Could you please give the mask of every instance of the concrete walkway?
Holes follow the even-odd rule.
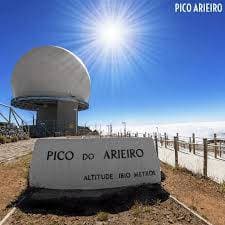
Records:
[[[19,157],[27,154],[33,150],[34,144],[37,139],[31,139],[27,140],[22,140],[17,142],[4,144],[0,144],[0,162],[3,162],[11,159],[12,158]]]

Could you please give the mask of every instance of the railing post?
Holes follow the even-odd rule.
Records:
[[[191,144],[191,137],[189,137],[189,151],[190,153],[192,149]]]
[[[165,144],[164,142],[165,148],[167,148],[167,141],[166,143],[167,136],[165,132],[164,135],[164,140]]]
[[[207,177],[207,140],[205,137],[203,140],[203,147],[204,153],[203,151],[204,155],[203,170],[203,176],[206,177]]]
[[[179,152],[179,133],[175,134],[177,135],[177,149]]]
[[[174,138],[174,144],[175,158],[175,168],[179,167],[178,166],[178,141],[176,135]]]
[[[216,147],[217,143],[217,138],[216,140],[217,137],[215,132],[214,134],[214,157],[217,158],[217,145]]]
[[[155,135],[154,140],[155,140],[155,144],[157,156],[158,156],[158,144],[157,135]]]
[[[8,121],[10,128],[11,126],[11,119],[12,109],[13,108],[9,107],[9,116]]]
[[[195,134],[193,132],[192,136],[193,150],[193,154],[195,154],[195,149],[196,151],[195,146]]]
[[[161,148],[163,145],[163,140],[161,136],[160,135],[160,140]]]

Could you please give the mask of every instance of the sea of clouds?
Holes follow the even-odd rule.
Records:
[[[192,133],[195,133],[196,137],[203,138],[203,137],[207,137],[208,138],[213,137],[213,134],[216,133],[218,137],[222,137],[225,138],[225,121],[215,121],[213,122],[189,122],[179,123],[157,124],[152,124],[148,123],[142,124],[137,124],[127,123],[126,128],[127,131],[133,133],[137,132],[140,133],[150,133],[157,132],[162,134],[165,132],[171,137],[176,135],[178,132],[180,136],[189,137],[191,137]],[[112,124],[112,127],[113,133],[122,132],[124,131],[124,126],[121,124]],[[101,129],[104,134],[108,134],[108,129],[103,127],[102,125],[102,129]]]

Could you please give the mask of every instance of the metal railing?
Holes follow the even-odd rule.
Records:
[[[13,108],[4,104],[0,103],[0,135],[3,136],[9,137],[16,136],[20,138],[20,137],[29,136],[29,127],[27,124]]]
[[[204,139],[206,139],[206,138],[200,138],[195,136],[195,134],[192,134],[192,137],[188,137],[180,136],[176,133],[177,141],[177,145],[178,151],[180,150],[189,152],[194,154],[203,155],[204,149]],[[225,139],[221,138],[217,138],[217,134],[214,134],[214,138],[207,138],[207,155],[217,158],[225,159]],[[164,135],[160,136],[158,140],[158,143],[159,141],[161,147],[163,147],[173,149],[175,148],[174,143],[174,138],[169,138],[164,132]]]

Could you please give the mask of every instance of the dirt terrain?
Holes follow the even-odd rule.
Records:
[[[176,170],[170,166],[161,163],[161,167],[163,172],[164,172],[166,177],[164,183],[163,181],[163,186],[165,189],[179,200],[197,212],[213,224],[218,225],[225,225],[225,184],[218,184],[210,180],[202,178],[201,176],[194,175],[190,172],[184,169],[180,169]]]
[[[27,178],[28,172],[29,162],[31,158],[31,155],[26,155],[28,156],[25,156],[19,160],[15,161],[10,161],[5,163],[1,163],[0,166],[0,215],[0,219],[2,219],[5,214],[6,214],[10,207],[10,203],[16,200],[20,195],[25,188],[27,184]]]

